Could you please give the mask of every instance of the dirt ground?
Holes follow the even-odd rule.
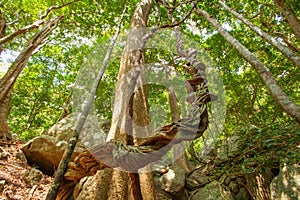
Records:
[[[24,159],[20,159],[20,154],[18,155],[19,150],[22,146],[22,142],[16,141],[10,142],[4,142],[0,143],[0,182],[4,182],[5,179],[5,184],[3,188],[0,183],[0,200],[44,200],[51,184],[52,178],[48,176],[43,174],[41,180],[40,180],[32,185],[26,183],[23,178],[26,171],[31,169],[32,167],[28,165]]]

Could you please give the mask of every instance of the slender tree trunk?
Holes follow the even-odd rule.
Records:
[[[276,102],[289,116],[293,117],[296,121],[300,123],[300,107],[291,100],[278,84],[273,75],[266,66],[255,57],[253,53],[252,53],[236,39],[229,34],[213,17],[203,10],[195,10],[196,14],[203,16],[233,47],[250,63],[259,75],[265,85],[268,89],[271,95]]]
[[[300,68],[300,57],[295,54],[286,47],[277,41],[276,38],[273,37],[256,26],[249,21],[240,14],[231,9],[230,7],[226,5],[223,1],[219,0],[219,4],[223,6],[225,9],[231,13],[249,27],[254,31],[260,36],[266,40],[275,47],[281,52],[290,60],[297,66]]]
[[[61,16],[51,21],[43,27],[43,29],[33,36],[26,46],[21,52],[14,62],[10,67],[7,72],[4,76],[0,81],[0,115],[1,119],[0,124],[0,138],[4,138],[9,135],[9,131],[7,123],[8,112],[10,101],[12,91],[15,83],[19,75],[22,71],[26,65],[29,59],[33,52],[44,40],[57,26],[63,17]]]
[[[11,139],[11,135],[9,131],[9,128],[7,122],[7,118],[9,110],[11,95],[11,93],[10,93],[1,101],[0,102],[0,140],[5,141],[8,139]],[[0,39],[4,37],[5,36],[6,24],[1,11],[0,9]],[[0,47],[0,56],[3,50],[1,46]]]
[[[274,0],[275,5],[278,7],[278,8],[283,14],[289,24],[297,39],[300,41],[300,22],[298,18],[295,14],[292,9],[289,5],[285,0]]]

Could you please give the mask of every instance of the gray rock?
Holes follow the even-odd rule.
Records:
[[[192,192],[191,197],[190,195],[190,200],[225,200],[223,199],[230,200],[235,200],[228,188],[227,188],[219,183],[218,181],[212,181],[212,182],[197,190]]]
[[[10,135],[12,136],[12,140],[17,141],[19,140],[18,135],[14,133],[15,134]]]
[[[238,200],[250,200],[250,196],[247,190],[245,189],[247,188],[242,187],[244,188],[240,188],[240,189],[236,195],[235,194],[235,199]]]
[[[156,199],[159,200],[172,200],[172,198],[173,200],[172,195],[168,194],[168,193],[161,190],[156,190]]]
[[[112,169],[105,169],[100,171],[99,171],[94,175],[89,177],[85,177],[81,179],[79,183],[75,186],[73,194],[75,200],[90,200],[107,199],[108,197],[108,193],[106,192],[110,189],[109,188],[104,188],[109,186],[106,184],[101,184],[111,180]]]
[[[217,155],[215,159],[215,164],[218,165],[229,160],[229,159],[234,157],[240,154],[243,148],[243,146],[240,142],[240,137],[238,136],[234,136],[229,138],[228,138],[222,142],[222,145],[218,148],[217,149]]]
[[[79,144],[83,146],[88,149],[93,147],[104,142],[106,138],[106,134],[105,131],[103,131],[101,127],[107,127],[109,122],[106,120],[98,119],[98,117],[91,115],[89,115],[84,125],[80,134],[79,140]],[[73,113],[68,116],[64,118],[49,129],[46,134],[54,137],[59,141],[68,141],[71,137],[72,136],[76,126],[77,121],[79,120],[80,114],[81,113]]]
[[[23,174],[23,179],[27,187],[31,187],[37,184],[41,180],[43,175],[42,172],[34,168],[32,168],[30,169],[25,171],[24,176]]]
[[[186,170],[178,168],[170,168],[169,171],[160,177],[159,180],[161,183],[162,190],[174,195],[182,190],[184,190],[183,189],[185,185],[185,180]]]
[[[300,199],[300,165],[295,164],[293,165],[287,165],[285,164],[281,167],[279,175],[273,179],[270,186],[271,190],[271,196],[273,200],[296,200]]]
[[[194,190],[203,186],[207,184],[212,181],[210,177],[203,174],[202,170],[201,169],[197,169],[190,174],[188,176],[186,179],[186,187],[191,190]]]
[[[234,194],[238,193],[239,189],[239,186],[236,182],[232,181],[231,181],[228,186],[228,187]]]

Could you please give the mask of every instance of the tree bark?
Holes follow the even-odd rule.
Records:
[[[300,22],[298,18],[295,14],[291,7],[289,5],[285,0],[274,0],[274,3],[283,14],[290,26],[297,39],[300,41]]]
[[[5,37],[6,27],[6,22],[4,18],[3,17],[1,9],[0,10],[0,40]],[[1,54],[3,49],[2,48],[2,44],[0,44],[0,56]]]
[[[59,192],[59,188],[64,179],[64,175],[67,169],[67,166],[69,162],[78,140],[80,134],[87,118],[89,114],[95,98],[98,87],[103,76],[107,66],[116,41],[118,37],[124,14],[126,10],[127,6],[125,6],[120,20],[118,24],[116,32],[114,36],[111,41],[110,45],[103,60],[101,68],[97,75],[92,87],[90,95],[87,100],[87,103],[84,104],[82,112],[79,119],[76,123],[76,126],[71,139],[69,140],[67,148],[65,150],[61,160],[50,188],[46,197],[46,200],[53,200],[57,198],[57,193]],[[70,194],[69,192],[68,195]]]
[[[231,9],[230,7],[226,5],[223,1],[219,0],[219,4],[225,8],[225,9],[231,13],[249,27],[254,31],[260,36],[266,40],[275,47],[281,52],[291,61],[298,67],[300,68],[300,57],[295,54],[286,47],[277,41],[276,38],[273,37],[256,26],[249,21],[240,14]]]
[[[272,172],[268,169],[267,168],[265,172],[257,172],[253,174],[246,174],[245,176],[247,184],[246,185],[253,200],[271,200],[270,184],[271,184],[273,177],[273,176]]]
[[[138,4],[133,15],[131,22],[130,32],[128,36],[126,46],[123,52],[121,60],[121,64],[118,76],[118,81],[116,89],[115,99],[111,127],[107,140],[113,139],[121,142],[124,144],[130,144],[134,138],[134,144],[138,146],[140,135],[148,136],[149,132],[146,128],[149,124],[150,120],[148,116],[147,93],[147,87],[145,86],[143,65],[144,63],[144,48],[141,43],[143,37],[145,33],[145,29],[150,12],[152,8],[152,0],[141,0]],[[148,184],[153,182],[151,174],[142,174],[143,178],[141,180],[138,174],[130,173],[132,192],[131,194],[135,200],[144,198],[147,199],[154,199],[154,188],[153,184]],[[125,194],[128,189],[128,173],[122,172],[114,172],[117,173],[122,173],[123,175],[115,178],[116,182],[113,182],[110,187],[110,194],[109,199],[118,199],[117,195],[121,196]],[[149,190],[143,193],[148,195],[143,197],[141,189],[141,184],[144,190]],[[114,189],[118,186],[118,190]]]
[[[203,16],[229,43],[251,64],[258,74],[266,87],[269,91],[271,95],[276,102],[289,116],[293,118],[300,124],[300,107],[290,99],[287,95],[281,88],[278,84],[273,75],[267,67],[255,57],[253,53],[251,52],[236,39],[229,34],[214,18],[205,11],[196,9],[198,10],[195,10],[196,14]]]
[[[11,94],[15,83],[19,75],[22,71],[26,65],[29,59],[33,52],[44,40],[57,26],[63,17],[60,16],[46,24],[41,31],[40,31],[35,35],[32,38],[21,52],[14,62],[9,68],[5,75],[4,75],[0,81],[0,110],[1,116],[0,133],[0,137],[5,138],[9,133],[9,131],[7,123],[8,111]]]
[[[11,94],[9,94],[1,101],[0,102],[0,140],[5,141],[8,139],[11,139],[11,135],[9,131],[9,128],[7,122],[7,117],[9,112],[9,108],[10,104]],[[5,37],[6,23],[5,19],[4,19],[0,8],[0,39],[4,37]],[[2,52],[3,51],[2,46],[1,44],[0,47],[0,56]]]

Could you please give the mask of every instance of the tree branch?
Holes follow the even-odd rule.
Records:
[[[240,14],[236,12],[233,10],[222,1],[220,0],[218,0],[218,3],[226,10],[232,14],[240,20],[245,24],[252,30],[271,44],[275,47],[284,55],[298,67],[300,68],[300,57],[295,54],[286,47],[277,41],[276,38],[273,37],[256,26],[249,21]]]
[[[8,42],[12,40],[16,37],[23,34],[35,29],[39,28],[39,27],[45,23],[45,19],[51,11],[62,8],[66,6],[75,2],[80,1],[78,0],[74,0],[72,1],[67,3],[59,6],[52,6],[48,9],[45,12],[45,13],[40,16],[39,19],[30,25],[29,25],[17,30],[17,31],[0,39],[0,45],[4,45],[3,44]]]
[[[276,80],[270,70],[259,60],[255,56],[252,52],[251,52],[236,39],[227,32],[210,14],[203,10],[196,9],[195,12],[196,14],[204,17],[231,45],[250,63],[259,75],[264,84],[267,88],[273,98],[280,107],[290,116],[300,123],[300,106],[290,99],[286,93],[282,89],[278,84]]]

